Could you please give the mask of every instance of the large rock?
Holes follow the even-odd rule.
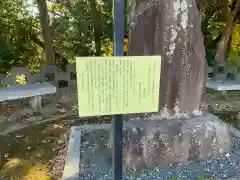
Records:
[[[228,130],[228,126],[216,117],[210,114],[199,117],[193,117],[189,119],[161,120],[157,117],[139,120],[130,120],[124,125],[123,142],[125,164],[129,167],[134,169],[151,168],[155,167],[159,165],[184,164],[194,161],[195,162],[206,158],[223,156],[231,150],[231,142]]]

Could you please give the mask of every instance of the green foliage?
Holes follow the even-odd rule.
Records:
[[[9,71],[12,66],[29,66],[32,71],[38,71],[43,62],[43,48],[42,31],[40,25],[37,8],[34,9],[35,14],[32,14],[28,7],[24,4],[31,2],[28,0],[0,0],[0,7],[2,10],[0,13],[0,73],[5,73]],[[75,0],[71,1],[64,0],[60,1],[56,0],[48,0],[48,7],[49,15],[54,47],[55,48],[57,61],[62,61],[66,58],[68,62],[73,62],[76,56],[91,56],[95,54],[95,49],[93,19],[93,15],[91,10],[90,1]],[[112,10],[109,6],[109,2],[104,0],[97,1],[96,7],[99,12],[100,16],[98,16],[98,23],[101,28],[100,34],[101,38],[102,54],[110,54],[108,53],[112,40]],[[108,52],[104,52],[105,49]]]
[[[235,27],[232,38],[232,45],[231,43],[232,47],[232,50],[235,51],[240,52],[240,25],[237,24]]]
[[[20,1],[20,0],[17,5],[17,1],[6,0],[0,3],[0,9],[2,9],[0,12],[0,62],[1,66],[0,73],[6,73],[13,66],[25,66],[31,64],[29,63],[38,62],[40,54],[41,53],[38,46],[30,38],[28,32],[31,32],[31,28],[36,24],[36,20],[26,11],[24,11],[24,7]]]
[[[214,59],[216,51],[215,49],[206,49],[206,59],[209,66],[213,66]]]
[[[217,45],[221,38],[224,33],[225,28],[226,24],[227,15],[226,12],[226,7],[230,15],[233,19],[233,23],[235,24],[234,31],[231,39],[230,37],[229,43],[227,49],[225,53],[226,54],[226,58],[228,57],[229,62],[229,66],[232,66],[233,62],[239,64],[240,60],[239,54],[240,50],[239,21],[240,14],[239,9],[240,1],[238,0],[233,1],[231,0],[227,1],[223,0],[211,0],[207,1],[203,0],[198,0],[201,2],[205,1],[206,2],[202,4],[207,4],[205,11],[205,13],[202,24],[203,33],[204,37],[204,41],[206,49],[206,58],[209,65],[212,66],[214,62],[215,58],[216,51]],[[230,36],[231,37],[231,33]]]
[[[236,25],[232,36],[231,51],[230,51],[228,64],[230,67],[234,64],[238,65],[239,67],[240,65],[240,26],[238,25]]]
[[[50,25],[52,31],[53,41],[57,62],[63,62],[64,59],[72,63],[76,56],[92,56],[96,54],[95,41],[95,36],[94,31],[97,21],[97,26],[98,34],[100,34],[101,54],[107,56],[112,55],[112,5],[110,0],[100,0],[96,1],[96,5],[97,12],[92,11],[90,0],[81,1],[83,0],[47,0]],[[43,49],[42,30],[40,26],[40,22],[37,8],[34,9],[33,13],[31,12],[26,4],[32,1],[29,0],[0,0],[0,58],[0,73],[6,73],[10,70],[12,66],[28,66],[33,71],[38,71],[43,63]],[[207,4],[202,25],[206,50],[206,58],[209,64],[212,64],[215,54],[217,41],[223,30],[224,24],[224,15],[219,3],[215,0],[211,0],[207,1],[203,0],[203,4]],[[232,61],[240,60],[237,56],[240,49],[240,43],[239,28],[237,24],[233,36],[232,48],[229,59]],[[126,0],[126,10],[125,14],[126,30],[128,22],[127,19],[130,9]],[[125,51],[127,48],[127,40],[125,46]],[[94,17],[97,18],[94,25]],[[232,1],[228,3],[231,5]]]
[[[94,31],[92,14],[91,7],[89,1],[82,1],[63,1],[55,2],[50,6],[50,10],[54,17],[52,20],[51,27],[53,30],[54,43],[59,52],[68,57],[68,59],[72,59],[76,56],[86,56],[93,55],[95,50],[94,37]],[[97,1],[96,6],[100,13],[99,19],[98,20],[101,27],[101,40],[107,47],[110,42],[112,38],[112,14],[111,10],[106,2],[102,1]]]

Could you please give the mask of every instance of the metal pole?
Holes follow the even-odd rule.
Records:
[[[124,54],[124,0],[113,0],[113,34],[114,44],[113,42],[114,48],[114,56],[123,56]]]
[[[123,56],[124,54],[124,0],[113,0],[113,36],[114,42],[113,44],[114,56]],[[114,120],[113,118],[114,137],[113,158],[113,179],[116,180],[122,180],[122,134],[123,120],[122,115],[115,115]]]
[[[113,180],[122,180],[122,132],[123,122],[122,115],[115,115],[114,119],[113,119],[114,137],[113,157]]]

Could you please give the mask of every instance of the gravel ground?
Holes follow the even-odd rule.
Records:
[[[158,180],[192,180],[196,179],[203,180],[215,179],[220,180],[236,180],[240,179],[240,138],[232,134],[232,150],[230,153],[224,154],[224,156],[217,158],[206,159],[199,162],[193,162],[186,165],[172,165],[168,167],[157,167],[153,169],[143,170],[136,175],[127,171],[127,169],[123,170],[123,180]],[[112,180],[112,169],[110,163],[100,163],[102,165],[98,165],[101,159],[99,159],[98,155],[93,154],[91,155],[98,157],[94,160],[90,160],[89,165],[85,168],[83,173],[80,175],[79,180]],[[90,148],[88,143],[86,148]],[[81,159],[84,161],[89,158]],[[91,154],[90,149],[88,153]]]
[[[240,142],[240,138],[234,137],[233,139],[236,145],[233,151],[220,159],[211,159],[202,161],[198,163],[193,163],[186,165],[170,167],[166,168],[158,167],[154,169],[150,170],[145,170],[139,173],[137,177],[129,174],[125,169],[124,174],[123,180],[124,179],[152,180],[156,179],[168,180],[190,180],[197,179],[201,180],[206,179],[220,179],[218,180],[227,179],[232,180],[236,179],[240,179]],[[223,121],[231,121],[230,123],[234,125],[236,121],[236,127],[240,127],[239,122],[240,116],[236,116],[239,114],[239,97],[237,100],[235,94],[233,98],[231,98],[230,94],[228,98],[223,99],[223,102],[219,102],[219,97],[212,96],[208,95],[208,100],[211,101],[212,106],[212,113],[219,115]],[[112,180],[112,171],[111,166],[103,166],[105,165],[98,166],[94,165],[87,168],[88,172],[86,172],[79,177],[79,179],[84,180]],[[52,165],[48,174],[56,179],[60,179],[63,169],[67,152],[66,144],[60,148],[57,156],[53,158]],[[235,104],[233,104],[233,99],[238,102]],[[99,120],[96,121],[99,123]]]
[[[179,180],[208,179],[216,179],[220,180],[225,179],[231,180],[229,179],[240,179],[240,148],[236,149],[230,154],[224,157],[218,159],[214,159],[204,160],[198,163],[191,163],[187,165],[183,166],[172,167],[166,168],[157,167],[156,169],[152,170],[147,170],[140,172],[137,177],[125,176],[122,178],[125,180],[137,179],[140,180],[175,180],[173,179]],[[84,180],[112,180],[112,169],[106,168],[100,168],[92,167],[88,169],[89,173],[82,175],[79,179]],[[95,172],[91,174],[90,172]]]

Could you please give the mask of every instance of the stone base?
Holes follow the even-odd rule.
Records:
[[[150,119],[129,121],[125,125],[123,144],[125,156],[125,162],[127,166],[134,169],[151,168],[161,165],[167,166],[173,164],[186,164],[193,161],[194,162],[208,158],[218,157],[230,152],[231,144],[230,136],[228,130],[228,126],[222,122],[216,117],[210,114],[199,117],[193,117],[190,119],[160,120],[156,117]]]
[[[157,117],[149,119],[135,120],[128,121],[124,126],[123,140],[124,160],[123,179],[128,179],[138,172],[141,179],[169,179],[178,177],[180,179],[196,179],[200,177],[206,177],[231,178],[230,174],[224,172],[227,168],[235,175],[240,174],[240,147],[238,143],[240,139],[240,132],[228,126],[212,115],[206,115],[201,117],[196,117],[186,120],[157,120]],[[72,127],[69,143],[67,160],[63,177],[64,180],[77,179],[106,179],[112,179],[112,150],[108,145],[109,137],[111,137],[111,124],[104,124],[102,125],[91,125]],[[220,168],[223,172],[218,172]],[[232,143],[233,139],[236,144]],[[208,169],[206,172],[206,165]]]

